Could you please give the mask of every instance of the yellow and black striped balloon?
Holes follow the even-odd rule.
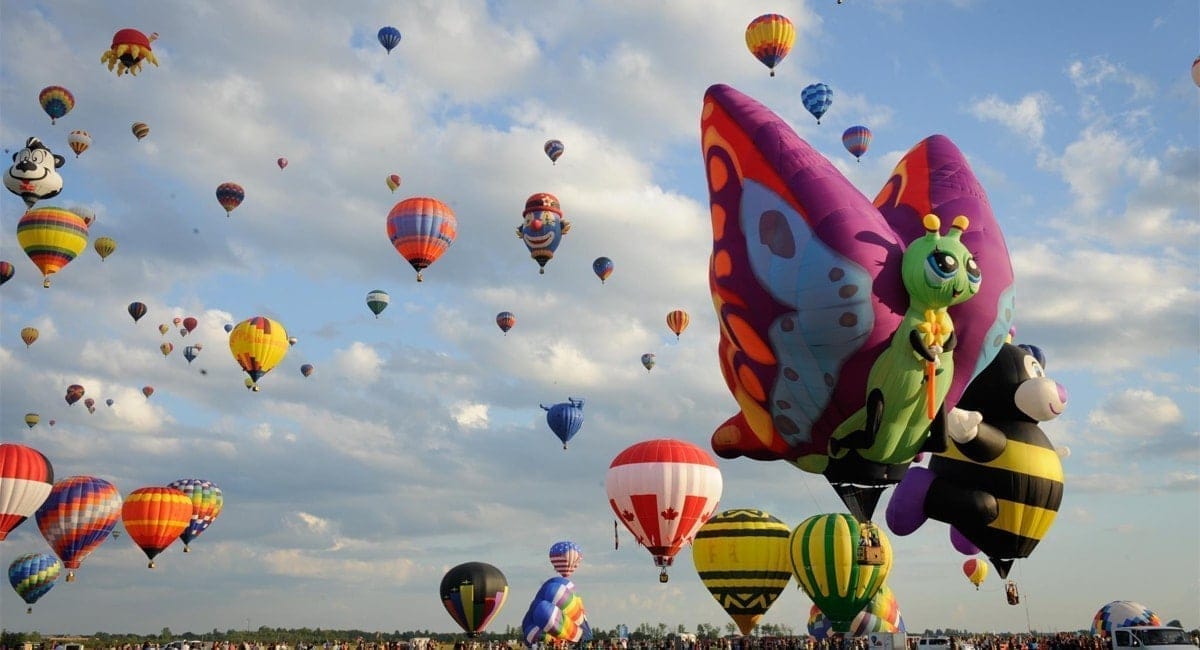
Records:
[[[857,552],[861,537],[860,524],[850,514],[818,514],[805,520],[792,532],[789,542],[792,570],[800,586],[832,623],[834,631],[847,632],[856,616],[871,600],[883,585],[892,565],[892,549],[889,541],[881,529],[875,527],[882,558],[882,564],[866,564],[858,561]]]
[[[730,509],[715,515],[699,529],[693,541],[692,552],[693,562],[702,582],[739,628],[743,635],[749,635],[786,586],[791,578],[788,541],[790,530],[786,524],[764,511],[751,509]]]

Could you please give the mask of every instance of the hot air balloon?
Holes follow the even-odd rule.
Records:
[[[742,635],[749,635],[789,582],[791,576],[789,545],[790,528],[777,518],[761,510],[733,509],[721,512],[704,523],[696,533],[692,548],[692,560],[701,581],[738,627]]]
[[[451,568],[442,578],[439,590],[440,599],[447,611],[470,638],[477,637],[498,613],[505,603],[508,593],[508,583],[503,573],[494,566],[481,562],[467,562]]]
[[[1092,635],[1109,638],[1115,628],[1121,627],[1144,626],[1161,626],[1162,622],[1159,616],[1140,603],[1129,601],[1112,601],[1100,608],[1093,617],[1091,628]]]
[[[39,329],[32,327],[25,327],[20,330],[20,337],[27,347],[31,346],[39,337]]]
[[[109,482],[99,478],[87,476],[72,476],[55,483],[46,499],[36,513],[36,520],[43,536],[68,570],[67,582],[75,581],[74,571],[93,550],[106,540],[121,516],[122,499],[115,486]]]
[[[104,260],[116,250],[117,246],[116,241],[109,237],[101,237],[96,239],[93,245],[94,249],[100,256]]]
[[[386,221],[388,237],[394,247],[412,266],[417,273],[417,282],[423,281],[422,271],[439,259],[455,240],[457,232],[457,219],[449,206],[439,200],[428,197],[411,197],[395,204],[389,212]]]
[[[549,550],[549,560],[556,571],[564,578],[570,578],[579,565],[583,557],[581,549],[574,541],[560,541],[553,544]]]
[[[563,450],[567,449],[567,444],[579,431],[583,423],[583,413],[584,399],[568,398],[568,402],[558,403],[550,407],[540,405],[540,407],[547,411],[547,422],[553,433],[563,442]]]
[[[859,125],[849,127],[843,132],[842,141],[845,148],[861,162],[861,157],[868,149],[873,136],[870,130],[864,126]]]
[[[73,130],[68,135],[67,141],[69,146],[74,152],[77,158],[90,147],[92,140],[90,135],[87,131],[81,130]]]
[[[163,356],[168,356],[173,350],[173,345],[170,341],[160,344],[160,350]]]
[[[397,174],[390,174],[385,178],[385,182],[390,191],[394,193],[394,192],[401,184],[401,177]]]
[[[146,314],[148,309],[146,305],[138,300],[130,303],[127,309],[128,313],[133,319],[135,323]]]
[[[544,145],[544,151],[547,156],[552,162],[552,164],[556,164],[557,159],[559,159],[566,149],[564,145],[560,140],[554,139],[546,141]]]
[[[289,346],[293,346],[297,344],[298,342],[298,338],[293,336],[287,339]]]
[[[144,551],[149,561],[148,568],[155,568],[154,558],[172,544],[188,528],[193,511],[192,500],[187,494],[173,487],[150,486],[136,489],[127,496],[122,506],[121,513],[122,522],[131,540]]]
[[[227,333],[231,333],[234,326],[232,323],[227,323],[223,326],[224,331]]]
[[[54,480],[53,468],[49,460],[39,451],[28,446],[12,443],[0,443],[0,541],[4,540],[10,532],[22,523],[40,507],[50,493]]]
[[[1198,87],[1200,87],[1200,56],[1197,56],[1192,65],[1191,70],[1191,74],[1194,84]]]
[[[95,402],[94,398],[88,398],[84,399],[84,404],[87,409],[89,413],[94,413],[95,409]]]
[[[977,591],[986,578],[988,571],[988,566],[986,562],[977,558],[970,558],[964,561],[962,568],[963,572],[970,582],[975,585]]]
[[[384,26],[378,32],[377,37],[380,44],[387,50],[388,54],[400,43],[402,36],[399,30],[391,26]]]
[[[390,298],[388,293],[382,290],[377,289],[368,293],[366,297],[366,303],[369,309],[377,318],[386,308],[390,302]]]
[[[196,346],[190,345],[184,347],[184,356],[187,361],[190,364],[198,354],[201,349]]]
[[[142,68],[144,62],[148,61],[157,67],[158,63],[156,57],[152,51],[151,44],[159,35],[155,32],[148,36],[138,30],[130,28],[118,30],[113,36],[110,48],[102,54],[101,61],[107,65],[109,71],[115,71],[118,77],[126,73],[136,76]]]
[[[648,372],[655,366],[656,362],[656,355],[653,353],[645,353],[641,355],[641,362],[647,371]]]
[[[14,276],[15,269],[11,262],[5,261],[0,261],[0,285],[4,284]]]
[[[159,330],[161,335],[165,335],[169,330],[170,328],[167,324],[163,323],[161,323],[158,327]]]
[[[242,203],[245,197],[244,189],[239,184],[232,182],[220,183],[216,190],[216,197],[221,206],[226,210],[227,216]]]
[[[656,439],[637,443],[625,449],[614,458],[606,474],[606,489],[612,509],[638,542],[648,550],[661,570],[659,580],[664,583],[668,580],[667,569],[684,544],[691,542],[697,531],[715,512],[722,492],[723,481],[716,463],[708,453],[691,443],[673,439]]]
[[[143,394],[147,399],[154,393],[155,389],[149,385],[145,385],[147,386],[143,386],[142,391]]]
[[[65,399],[68,405],[72,405],[83,397],[85,390],[83,386],[78,384],[73,384],[67,387],[66,392]]]
[[[889,540],[874,524],[861,524],[848,513],[818,515],[808,518],[793,531],[789,541],[792,570],[800,585],[817,606],[832,620],[834,631],[848,632],[855,617],[877,593],[885,581],[892,564],[892,554]]]
[[[815,83],[805,87],[802,91],[801,98],[804,106],[816,119],[818,124],[820,124],[820,119],[826,112],[831,105],[833,95],[832,90],[827,84],[821,83]]]
[[[173,321],[172,321],[174,325],[179,326],[181,325],[183,321],[182,317],[176,316],[175,318],[174,316]]]
[[[770,70],[770,76],[775,76],[775,68],[789,53],[795,41],[795,27],[787,17],[773,13],[759,16],[748,24],[745,34],[746,44],[751,53]]]
[[[149,126],[143,122],[134,122],[131,126],[131,131],[139,141],[148,136],[150,132]]]
[[[81,205],[74,205],[67,208],[69,211],[77,215],[90,227],[96,219],[96,216],[94,210],[87,206]]]
[[[303,377],[307,377],[311,376],[314,371],[314,365],[306,363],[300,366],[300,371]]]
[[[31,428],[35,427],[40,421],[40,414],[30,412],[24,416],[24,420],[28,427]]]
[[[110,407],[114,405],[114,401],[112,398],[108,398],[107,400],[106,398],[106,405]]]
[[[44,275],[43,287],[50,287],[50,276],[59,271],[79,255],[87,244],[88,238],[88,226],[80,216],[70,211],[54,207],[41,207],[28,210],[18,222],[17,233],[18,242],[35,265]]]
[[[12,164],[8,169],[3,180],[4,187],[12,193],[22,198],[27,208],[31,208],[36,202],[59,195],[64,187],[64,180],[57,170],[65,164],[65,158],[52,152],[37,137],[29,137],[24,147],[14,155]]]
[[[189,333],[193,331],[198,325],[198,319],[194,317],[189,316],[184,318],[182,322],[183,328]]]
[[[277,165],[281,171],[287,167],[289,163],[286,157],[279,157],[277,160]]]
[[[181,479],[171,482],[168,487],[178,489],[187,496],[191,504],[191,511],[188,525],[184,531],[179,535],[179,539],[184,543],[184,553],[190,552],[189,544],[203,533],[215,520],[223,510],[223,494],[219,487],[207,480],[195,478]]]
[[[502,311],[497,314],[496,319],[496,324],[505,334],[515,325],[516,319],[515,315],[509,311]]]
[[[592,268],[596,276],[601,280],[602,284],[612,275],[614,268],[613,260],[607,257],[598,257],[593,261]]]
[[[56,422],[56,420],[55,419],[51,419],[49,420],[49,424],[51,427],[55,426]]]
[[[39,102],[44,112],[51,118],[52,124],[55,124],[57,118],[62,117],[74,107],[75,101],[72,92],[61,86],[49,86],[42,89],[39,94]]]
[[[574,583],[564,577],[554,577],[544,582],[534,597],[521,623],[522,642],[529,648],[540,642],[552,646],[562,643],[571,643],[591,639],[591,633],[582,599],[576,592]]]
[[[887,584],[884,584],[863,610],[858,613],[852,622],[847,637],[864,637],[874,633],[892,634],[907,631],[894,593]],[[811,605],[808,625],[810,635],[819,640],[827,638],[832,630],[832,623],[816,605]]]
[[[265,316],[255,316],[239,323],[229,335],[229,344],[232,354],[252,382],[252,390],[258,391],[257,382],[286,356],[289,347],[287,334],[281,324]]]
[[[668,313],[666,317],[666,322],[669,328],[676,335],[677,341],[681,334],[688,326],[690,322],[690,316],[686,311],[677,309]]]
[[[522,239],[532,257],[539,265],[539,273],[544,274],[545,266],[553,257],[563,237],[570,229],[570,222],[564,219],[558,198],[551,194],[542,192],[534,194],[527,199],[522,215],[523,221],[516,231],[517,236]]]
[[[18,595],[28,604],[27,613],[32,613],[32,605],[41,597],[50,591],[61,572],[62,564],[56,557],[45,553],[27,553],[15,558],[8,568],[8,575],[10,583]]]

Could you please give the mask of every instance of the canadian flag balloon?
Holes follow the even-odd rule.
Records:
[[[660,583],[668,580],[666,569],[683,545],[692,541],[697,531],[716,511],[723,487],[722,477],[715,461],[704,449],[684,441],[672,439],[656,439],[633,444],[614,458],[606,475],[606,488],[610,505],[617,516],[640,544],[648,549],[660,571]]]

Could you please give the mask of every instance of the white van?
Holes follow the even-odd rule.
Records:
[[[918,650],[950,650],[950,638],[946,636],[929,636],[929,637],[920,637],[917,644]]]
[[[1111,649],[1116,650],[1130,650],[1134,649],[1151,650],[1175,650],[1194,649],[1191,640],[1182,628],[1166,626],[1139,626],[1135,627],[1119,627],[1113,630],[1111,637]]]

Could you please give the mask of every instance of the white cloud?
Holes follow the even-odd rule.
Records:
[[[356,341],[347,349],[338,350],[332,360],[332,369],[335,374],[363,385],[370,385],[379,379],[383,364],[383,360],[372,346]]]
[[[970,111],[978,120],[996,122],[1012,132],[1026,139],[1030,144],[1039,145],[1043,142],[1045,134],[1045,122],[1049,114],[1055,112],[1056,107],[1047,93],[1031,93],[1024,96],[1014,103],[1008,103],[993,94],[971,105]]]
[[[462,427],[466,429],[486,429],[488,426],[488,413],[489,405],[480,403],[460,403],[454,407],[453,419]]]
[[[1089,414],[1089,423],[1106,432],[1123,437],[1152,438],[1162,435],[1164,431],[1179,425],[1184,419],[1177,404],[1168,397],[1156,394],[1147,390],[1129,389],[1110,397],[1104,404]]]

